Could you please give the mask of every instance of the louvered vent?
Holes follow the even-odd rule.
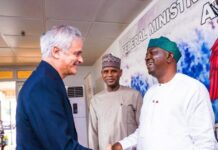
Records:
[[[76,97],[83,97],[83,87],[81,86],[76,86],[72,87],[68,87],[67,94],[68,92],[68,96],[69,98]]]

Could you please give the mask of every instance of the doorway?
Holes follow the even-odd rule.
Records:
[[[16,100],[16,82],[14,81],[1,81],[0,84],[0,119],[2,122],[3,132],[4,130],[3,136],[4,134],[4,139],[7,145],[5,146],[4,150],[14,150],[16,146],[16,128],[15,130],[16,125],[15,122],[16,124],[15,118],[17,101]]]

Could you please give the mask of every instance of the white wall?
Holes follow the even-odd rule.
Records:
[[[91,73],[93,67],[91,66],[79,66],[77,69],[77,73],[76,75],[72,75],[65,78],[64,81],[65,86],[75,86],[84,85],[84,78],[90,73]]]

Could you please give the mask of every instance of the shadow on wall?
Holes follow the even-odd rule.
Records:
[[[105,85],[104,82],[101,77],[97,79],[95,85],[94,83],[95,87],[94,90],[94,94],[95,94],[105,89]]]

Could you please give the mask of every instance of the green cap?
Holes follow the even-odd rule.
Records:
[[[160,38],[150,39],[148,46],[148,48],[154,47],[158,47],[166,51],[171,52],[174,56],[174,60],[175,58],[176,62],[178,62],[181,56],[181,54],[178,47],[177,48],[177,44],[174,42],[165,37],[161,36]]]

